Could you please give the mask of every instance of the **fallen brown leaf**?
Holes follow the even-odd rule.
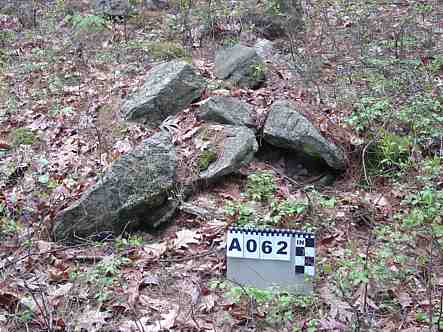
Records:
[[[174,247],[177,249],[183,248],[187,248],[189,244],[193,244],[199,243],[199,239],[202,237],[197,233],[197,231],[192,230],[185,229],[181,230],[176,233],[177,238],[174,241]]]

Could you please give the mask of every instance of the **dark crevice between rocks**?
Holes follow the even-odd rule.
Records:
[[[332,185],[341,173],[338,171],[332,168],[320,157],[314,157],[302,151],[297,151],[276,147],[264,141],[262,141],[258,151],[255,156],[256,160],[270,165],[274,171],[288,178],[292,179],[298,183],[307,185],[311,184],[319,187]]]

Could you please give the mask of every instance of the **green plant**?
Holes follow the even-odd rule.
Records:
[[[268,15],[280,15],[282,14],[280,8],[280,1],[278,0],[267,0],[265,1],[264,2],[264,13]]]
[[[231,298],[234,302],[239,303],[242,295],[246,295],[252,298],[259,304],[263,304],[263,303],[271,301],[274,296],[272,290],[266,289],[261,289],[253,287],[230,287],[227,291],[227,296]]]
[[[260,306],[265,313],[267,322],[275,326],[295,320],[295,314],[305,312],[315,305],[315,298],[311,296],[298,295],[284,291],[278,288],[261,289],[253,287],[240,287],[232,286],[229,284],[225,283],[218,286],[225,290],[227,296],[235,302],[240,303],[241,297],[246,296],[253,300],[253,302]]]
[[[1,217],[0,215],[0,239],[10,237],[15,235],[19,232],[21,228],[19,224],[13,219],[9,217]]]
[[[75,34],[101,32],[106,28],[107,24],[106,20],[100,16],[90,14],[86,15],[74,14],[76,15],[70,15],[66,16],[65,21],[69,23],[73,26]]]
[[[243,225],[243,226],[247,225],[254,224],[256,211],[244,203],[238,202],[234,202],[230,201],[226,204],[225,209],[225,211],[229,216],[236,217],[236,220],[235,220],[238,225]]]
[[[50,108],[49,115],[54,117],[58,115],[71,115],[75,113],[75,110],[71,107],[70,106],[64,107],[63,106],[55,103],[51,109]]]
[[[254,79],[260,79],[264,76],[266,68],[265,64],[261,63],[254,65],[253,68],[252,75]]]
[[[353,112],[347,120],[348,124],[352,126],[355,131],[360,132],[368,129],[375,128],[377,124],[380,125],[386,117],[391,111],[392,107],[390,100],[386,98],[366,97],[361,99],[356,105],[357,106],[357,110]]]
[[[252,200],[259,201],[268,201],[273,195],[276,191],[276,187],[274,178],[272,173],[268,171],[259,171],[248,176],[247,182],[246,187],[247,185],[247,194]]]
[[[354,288],[362,283],[366,283],[369,281],[369,277],[368,272],[365,268],[365,261],[364,257],[357,256],[357,257],[354,256],[351,250],[347,249],[344,253],[340,260],[337,261],[338,265],[335,276],[335,280],[338,284],[338,288],[347,295],[352,294]]]
[[[272,226],[277,226],[283,221],[288,218],[297,216],[305,212],[307,207],[307,204],[308,203],[294,200],[275,200],[271,202],[269,212],[261,218],[260,222],[267,225]]]
[[[274,227],[283,225],[288,226],[292,218],[295,218],[306,211],[307,206],[308,206],[306,202],[293,200],[274,200],[264,206],[255,202],[233,202],[229,201],[225,206],[225,210],[228,215],[234,217],[237,224],[244,226],[265,227],[272,226]]]
[[[144,51],[150,55],[154,60],[188,59],[188,54],[185,48],[182,47],[179,43],[172,41],[143,41],[137,40],[135,41],[130,41],[127,45],[127,49],[139,49]]]
[[[62,92],[63,91],[64,83],[58,76],[54,75],[55,76],[51,76],[48,80],[48,85],[49,91],[53,94],[57,94]]]
[[[105,30],[110,30],[108,27],[107,22],[103,17],[89,14],[84,15],[76,14],[74,15],[68,15],[65,19],[72,27],[71,40],[71,44],[75,50],[76,55],[86,63],[87,63],[92,52],[99,48],[102,42],[105,41],[108,36]]]
[[[31,145],[35,142],[36,136],[32,130],[28,128],[18,128],[13,131],[11,135],[12,137],[12,142],[14,146],[17,146],[22,144],[27,145]]]
[[[422,20],[424,23],[425,17],[425,16],[431,13],[433,13],[432,12],[434,8],[432,5],[432,4],[421,3],[417,3],[416,5],[415,3],[415,10],[422,16]]]
[[[331,209],[335,207],[336,205],[336,198],[332,196],[333,197],[329,197],[321,196],[321,198],[319,201],[319,203],[322,208],[326,208]]]
[[[409,157],[409,153],[411,149],[411,141],[410,137],[406,136],[401,136],[397,134],[385,131],[383,131],[381,137],[378,141],[374,143],[373,153],[370,157],[371,165],[374,169],[386,168],[395,166],[399,167],[403,165],[408,161]]]
[[[95,265],[92,270],[84,272],[75,272],[70,275],[71,280],[76,280],[85,282],[91,286],[91,291],[93,296],[97,301],[102,302],[107,300],[111,294],[111,291],[107,288],[113,285],[117,281],[119,274],[120,269],[122,265],[128,262],[128,260],[120,257],[108,257]]]
[[[1,30],[0,33],[0,46],[2,46],[2,48],[9,44],[9,43],[15,39],[15,35],[14,31],[6,30]]]
[[[19,73],[22,74],[29,74],[35,71],[39,71],[47,68],[48,67],[48,63],[43,62],[41,63],[30,62],[26,62],[22,64],[21,64],[19,69]]]
[[[137,247],[143,244],[143,237],[135,235],[131,235],[127,238],[119,238],[115,240],[116,247],[120,250],[127,249],[125,248]]]
[[[27,324],[30,322],[31,322],[35,315],[34,314],[32,310],[25,307],[14,315],[18,322],[22,323]]]
[[[432,74],[435,75],[439,74],[442,69],[443,71],[443,55],[438,55],[433,59],[432,59],[430,63],[427,66],[427,67]]]
[[[9,212],[4,203],[0,203],[0,238],[9,237],[9,236],[17,234],[20,230],[21,228],[19,224],[12,218]]]
[[[443,192],[432,187],[426,187],[416,193],[408,195],[402,203],[403,204],[413,206],[409,213],[403,214],[398,216],[402,221],[406,229],[425,235],[431,234],[433,238],[439,238],[443,237],[443,226],[441,218],[441,211],[443,207]]]
[[[443,105],[441,100],[427,93],[423,93],[415,96],[401,108],[398,114],[398,119],[406,124],[410,128],[411,133],[418,143],[423,143],[430,139],[439,138],[443,133]]]
[[[228,36],[223,39],[222,44],[223,47],[228,48],[232,47],[238,44],[240,41],[239,37],[233,36]]]
[[[441,169],[441,158],[436,155],[430,158],[427,158],[418,163],[417,168],[422,171],[422,174],[417,176],[417,180],[418,180],[423,183],[429,183],[433,180],[432,179],[440,175]]]
[[[317,319],[313,319],[309,321],[307,325],[307,332],[315,332],[317,331],[317,327],[319,322]]]

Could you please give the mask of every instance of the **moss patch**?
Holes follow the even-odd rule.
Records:
[[[301,148],[302,151],[311,157],[315,159],[319,159],[320,160],[322,159],[320,155],[311,145],[307,144],[303,144]]]
[[[146,49],[151,56],[156,60],[162,60],[183,59],[188,56],[184,48],[179,44],[175,42],[169,41],[154,41],[146,44]]]
[[[211,163],[217,160],[217,154],[216,150],[212,147],[208,147],[206,150],[202,151],[202,152],[199,156],[197,161],[199,169],[200,172],[204,171],[208,168]]]

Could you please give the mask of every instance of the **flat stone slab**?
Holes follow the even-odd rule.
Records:
[[[255,130],[254,110],[250,105],[242,101],[232,97],[222,96],[214,96],[209,98],[203,103],[200,105],[199,110],[198,117],[203,120],[207,121],[239,126],[245,126]]]

